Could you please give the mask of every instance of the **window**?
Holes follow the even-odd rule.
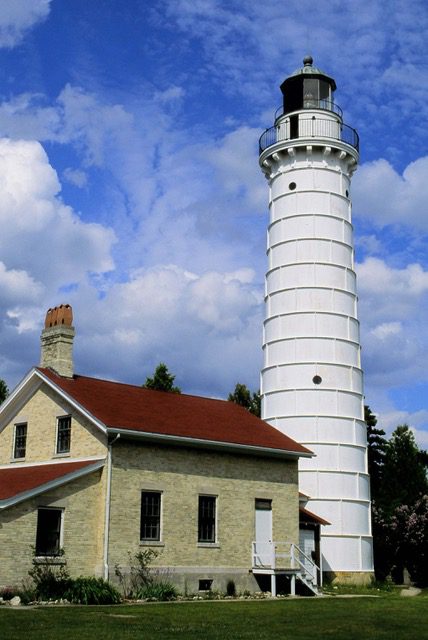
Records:
[[[199,579],[198,584],[198,590],[201,591],[211,591],[211,589],[213,581],[212,579]]]
[[[199,496],[198,521],[198,542],[205,543],[214,543],[216,540],[216,497],[212,496]]]
[[[160,530],[161,508],[161,492],[149,492],[143,491],[141,497],[141,511],[140,534],[140,539],[143,541],[160,541]]]
[[[57,423],[57,446],[56,451],[58,454],[70,452],[71,434],[71,416],[64,416],[58,418]]]
[[[20,424],[15,425],[15,430],[14,453],[14,458],[25,458],[26,454],[27,425],[26,423]]]
[[[38,508],[36,544],[36,556],[56,556],[60,555],[61,545],[61,537],[62,509],[46,508]]]

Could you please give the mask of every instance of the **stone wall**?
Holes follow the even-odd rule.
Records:
[[[225,589],[225,580],[234,577],[239,586],[255,588],[255,583],[251,575],[251,546],[255,533],[255,498],[272,499],[273,539],[298,543],[298,506],[297,461],[290,461],[167,446],[154,446],[118,441],[113,447],[113,465],[111,503],[109,558],[110,576],[114,575],[114,564],[126,565],[128,552],[134,554],[145,548],[153,548],[160,553],[152,565],[170,580],[191,591],[197,591],[198,579],[213,578],[213,588]],[[156,544],[140,543],[140,520],[141,494],[143,490],[161,491],[162,497],[161,542]],[[198,545],[198,497],[201,493],[217,496],[217,540],[214,545]]]
[[[28,579],[28,570],[32,567],[33,549],[36,543],[37,513],[38,507],[55,507],[64,509],[62,543],[68,568],[73,578],[82,575],[102,575],[103,565],[103,541],[105,502],[105,470],[99,470],[71,482],[63,486],[30,499],[0,512],[0,547],[1,551],[0,574],[0,587],[10,585],[20,586],[22,580]]]
[[[46,461],[54,458],[81,457],[98,456],[102,457],[106,455],[106,437],[103,433],[77,412],[65,401],[60,400],[56,393],[43,383],[21,410],[0,433],[0,464],[7,464],[13,460],[14,424],[27,422],[27,438],[25,462],[31,462]],[[70,454],[56,455],[56,439],[57,417],[67,415],[72,415],[71,436],[71,447]]]

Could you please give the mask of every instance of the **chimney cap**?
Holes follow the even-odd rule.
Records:
[[[56,326],[64,325],[67,326],[72,326],[73,318],[73,314],[71,305],[67,304],[61,304],[61,305],[48,309],[45,320],[45,328],[47,329]]]

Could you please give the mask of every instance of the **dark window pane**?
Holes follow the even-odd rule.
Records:
[[[37,530],[36,541],[36,555],[41,556],[57,556],[60,552],[61,515],[61,509],[48,509],[40,508],[38,511]]]
[[[255,502],[255,508],[258,510],[272,510],[272,500],[268,499],[256,499]]]
[[[215,538],[216,500],[215,496],[199,496],[198,523],[198,542],[215,542]]]
[[[14,454],[14,458],[24,458],[26,454],[26,448],[27,428],[27,424],[20,424],[15,426],[15,439]]]
[[[158,492],[142,492],[141,503],[141,512],[140,535],[140,540],[149,540],[160,541],[160,525],[161,503],[161,494]]]
[[[58,419],[57,445],[57,453],[67,453],[70,451],[71,435],[71,416],[65,416]]]

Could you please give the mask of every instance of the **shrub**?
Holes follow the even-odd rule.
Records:
[[[69,588],[65,591],[64,596],[68,601],[77,604],[82,604],[86,605],[93,604],[103,605],[112,604],[119,604],[121,601],[121,597],[118,591],[108,582],[101,578],[89,577],[80,577],[71,581]]]
[[[143,588],[152,584],[153,578],[150,572],[149,566],[154,559],[158,556],[158,552],[152,549],[146,549],[133,555],[128,551],[129,567],[129,571],[124,570],[120,565],[115,564],[115,574],[119,580],[124,597],[134,597]]]
[[[36,599],[47,600],[63,598],[65,592],[70,586],[72,581],[64,561],[54,561],[50,558],[45,558],[41,560],[33,558],[33,566],[29,573],[34,583],[34,591]]]
[[[162,601],[168,601],[176,599],[178,595],[178,591],[171,583],[165,582],[160,582],[156,583],[153,583],[143,587],[137,591],[136,596],[139,599],[152,599]]]
[[[17,587],[9,586],[7,586],[0,589],[0,598],[1,598],[6,601],[11,600],[15,595],[19,595],[18,591],[19,591]]]

